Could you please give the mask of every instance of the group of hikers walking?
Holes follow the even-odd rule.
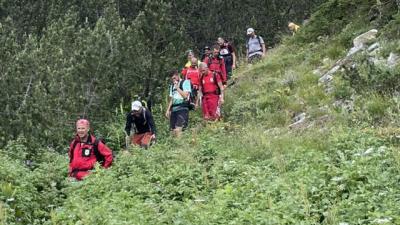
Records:
[[[232,78],[232,73],[237,65],[237,55],[232,45],[220,36],[212,47],[204,46],[204,53],[200,61],[195,55],[193,51],[187,51],[188,61],[181,71],[175,70],[170,72],[171,85],[169,87],[169,102],[164,116],[169,119],[170,125],[170,130],[174,136],[179,137],[183,131],[188,127],[189,119],[189,111],[201,108],[203,119],[207,121],[218,121],[221,117],[221,108],[224,103],[224,91],[228,85],[228,81]],[[79,119],[76,123],[76,136],[70,144],[69,153],[70,162],[69,165],[69,176],[79,180],[81,180],[93,170],[97,161],[104,168],[110,167],[113,161],[113,155],[111,149],[103,142],[90,133],[90,122],[86,119]],[[151,111],[143,105],[141,101],[137,100],[132,102],[131,107],[131,111],[127,114],[125,129],[127,143],[145,148],[148,148],[156,140],[157,134],[156,126]],[[247,33],[248,39],[246,43],[246,57],[249,64],[255,63],[266,55],[266,47],[264,41],[260,36],[256,35],[254,28],[248,28]],[[132,128],[135,130],[131,135]]]

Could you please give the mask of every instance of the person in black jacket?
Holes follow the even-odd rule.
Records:
[[[147,148],[150,146],[152,140],[156,140],[156,129],[152,114],[149,110],[142,106],[141,101],[132,102],[131,112],[127,114],[126,121],[125,132],[126,130],[126,139],[127,143],[131,143],[142,147]],[[130,135],[132,127],[132,124],[134,124],[135,132],[133,136]]]

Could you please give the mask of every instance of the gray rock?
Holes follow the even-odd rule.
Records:
[[[301,113],[294,117],[294,121],[297,122],[305,119],[306,117],[306,113],[302,112],[304,113]]]
[[[350,49],[346,56],[346,57],[350,57],[351,56],[358,52],[360,52],[363,48],[364,50],[364,46],[363,45],[359,47],[354,47]]]
[[[338,72],[339,69],[343,66],[347,64],[351,63],[350,67],[354,69],[358,66],[354,63],[352,63],[352,56],[357,53],[366,48],[366,44],[371,41],[375,40],[378,32],[376,29],[373,29],[369,31],[360,35],[353,40],[354,47],[350,49],[345,58],[338,60],[329,71],[322,75],[319,79],[319,83],[327,85],[328,84],[333,80],[333,75]],[[371,49],[371,50],[379,48],[379,43],[374,43],[367,49]],[[329,86],[326,87],[326,92],[331,93],[334,91],[333,87]],[[314,70],[313,73],[317,75],[319,72],[318,70]],[[323,59],[324,64],[325,63],[330,59]]]
[[[333,80],[333,76],[328,74],[326,74],[320,78],[319,81],[321,83],[326,83],[324,84],[331,82]]]
[[[367,51],[370,52],[374,51],[379,48],[380,48],[380,44],[377,42],[373,44],[368,47]]]
[[[367,54],[370,56],[372,56],[376,57],[381,49],[379,48],[377,48]]]
[[[338,100],[333,103],[334,108],[335,107],[340,108],[345,111],[349,113],[354,111],[354,100]]]
[[[341,66],[339,65],[337,65],[332,68],[319,79],[319,82],[322,83],[327,83],[333,80],[333,75],[339,70]]]
[[[317,76],[321,77],[323,74],[322,70],[319,68],[318,68],[314,70],[313,69],[312,73]]]
[[[392,54],[391,52],[387,60],[387,64],[390,68],[395,67],[398,63],[399,65],[400,60],[400,56],[392,52]]]
[[[376,39],[376,36],[379,30],[373,29],[360,35],[353,40],[354,47],[359,48],[363,48],[365,44]]]
[[[293,118],[295,122],[289,125],[289,128],[298,128],[302,127],[305,124],[306,120],[306,113],[301,113]]]
[[[372,58],[371,60],[374,65],[377,66],[386,66],[387,64],[387,60],[378,58]]]
[[[392,218],[390,217],[386,217],[388,218],[378,218],[372,221],[372,223],[379,224],[391,224]]]

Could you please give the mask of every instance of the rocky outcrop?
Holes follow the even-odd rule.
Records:
[[[373,29],[369,31],[360,35],[353,40],[353,43],[354,47],[349,50],[345,58],[339,60],[325,73],[320,77],[319,82],[320,84],[324,84],[327,85],[327,90],[329,90],[329,84],[333,79],[334,74],[344,65],[350,62],[353,56],[357,53],[365,49],[368,49],[369,51],[373,51],[379,48],[379,43],[375,43],[369,46],[368,45],[369,42],[376,40],[376,36],[378,32],[376,29]]]
[[[390,53],[390,54],[387,60],[387,64],[389,68],[392,68],[396,66],[400,63],[400,56],[394,53]]]

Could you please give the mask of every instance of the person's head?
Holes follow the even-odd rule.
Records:
[[[207,55],[211,53],[211,50],[209,46],[205,46],[204,49],[204,53]]]
[[[90,129],[90,122],[86,119],[78,119],[76,123],[76,131],[79,138],[83,139],[87,137]]]
[[[192,57],[191,60],[191,67],[196,67],[198,63],[198,59],[196,57]]]
[[[220,37],[218,37],[217,42],[220,46],[223,46],[225,42],[224,38]]]
[[[132,114],[136,117],[140,116],[143,109],[141,102],[136,100],[137,101],[133,101],[131,105]]]
[[[255,30],[252,28],[248,28],[247,31],[247,35],[250,36],[254,36],[255,34]]]
[[[213,53],[212,51],[213,55],[214,57],[215,55],[215,57],[219,55],[220,50],[220,46],[217,44],[213,46]]]
[[[208,65],[206,63],[202,62],[199,64],[199,70],[200,74],[201,74],[203,75],[208,73]]]
[[[192,50],[188,50],[187,53],[188,62],[189,61],[191,61],[191,58],[195,57],[194,56],[194,52]]]
[[[178,71],[176,70],[174,70],[170,72],[170,76],[173,83],[176,81],[177,83],[180,79],[180,76]]]

